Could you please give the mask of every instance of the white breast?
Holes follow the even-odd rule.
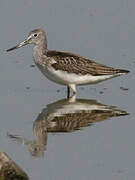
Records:
[[[41,66],[40,69],[42,72],[48,79],[53,81],[59,84],[65,85],[72,84],[81,85],[92,84],[97,83],[103,81],[107,79],[113,78],[114,77],[119,75],[114,74],[116,75],[101,75],[97,76],[87,75],[80,75],[72,73],[67,73],[69,72],[58,70],[53,69],[55,68],[50,67],[45,69],[41,69]]]

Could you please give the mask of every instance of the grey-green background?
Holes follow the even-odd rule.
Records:
[[[41,180],[45,179],[50,180],[90,180],[88,179],[97,180],[131,180],[135,179],[135,93],[135,75],[134,71],[135,65],[135,0],[38,0],[0,0],[0,148],[4,151],[26,171],[31,180]],[[84,87],[84,89],[78,87],[78,93],[76,97],[86,99],[95,99],[101,103],[116,106],[120,109],[126,110],[131,115],[127,116],[111,118],[111,120],[98,123],[91,127],[86,128],[82,131],[66,134],[49,134],[47,148],[44,158],[35,158],[30,155],[27,148],[12,141],[6,137],[7,132],[20,135],[29,139],[33,138],[32,130],[33,122],[44,107],[48,104],[66,97],[66,88],[53,83],[47,80],[40,72],[37,68],[29,67],[33,64],[32,47],[25,47],[7,54],[4,50],[13,46],[24,39],[31,30],[39,27],[44,29],[47,33],[49,49],[54,49],[76,53],[80,55],[94,59],[98,62],[117,68],[124,68],[130,70],[131,74],[107,81],[97,85]],[[121,87],[128,88],[125,92]]]

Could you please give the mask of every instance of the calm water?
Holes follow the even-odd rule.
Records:
[[[134,109],[135,99],[135,75],[134,71],[135,65],[135,13],[134,9],[135,5],[135,1],[131,0],[74,0],[37,0],[14,0],[10,1],[6,0],[0,0],[0,21],[1,25],[0,32],[0,114],[0,149],[8,154],[28,175],[31,180],[41,180],[45,179],[52,180],[90,180],[88,179],[97,180],[133,180],[135,177],[135,173],[134,169],[135,165],[135,133],[134,129],[135,125],[135,113]],[[47,80],[36,67],[31,67],[33,64],[32,47],[25,47],[7,54],[4,50],[13,46],[24,39],[31,30],[39,27],[43,28],[47,33],[49,49],[54,49],[72,52],[94,59],[98,62],[117,68],[124,68],[130,70],[130,74],[110,80],[104,82],[96,85],[78,88],[77,102],[65,100],[66,94],[66,88],[53,83]],[[44,128],[42,133],[36,133],[41,124],[37,125],[38,120],[43,120]],[[7,137],[7,133],[10,134],[12,138]],[[82,128],[78,131],[80,124]],[[129,115],[125,115],[122,113],[128,113]],[[61,122],[65,119],[69,121]],[[77,118],[78,122],[74,122]]]

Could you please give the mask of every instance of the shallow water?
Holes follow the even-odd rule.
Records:
[[[134,9],[135,1],[117,0],[86,0],[82,1],[72,0],[67,1],[65,0],[38,0],[24,0],[20,1],[14,0],[10,1],[6,0],[0,0],[0,21],[1,25],[0,42],[0,123],[0,149],[8,154],[28,175],[31,180],[41,179],[56,180],[72,180],[92,179],[109,180],[131,180],[135,178],[135,174],[134,170],[135,164],[135,160],[134,156],[135,148],[134,136],[135,116],[134,105],[135,93],[135,75],[134,71],[135,65],[135,53],[134,49],[135,45],[135,27],[134,23],[135,15]],[[4,50],[13,46],[24,39],[31,30],[38,27],[45,29],[48,37],[49,49],[54,49],[72,52],[94,59],[98,62],[117,68],[122,68],[130,70],[130,74],[106,81],[96,85],[79,87],[77,97],[80,106],[74,103],[74,108],[69,106],[74,102],[68,102],[64,100],[66,96],[66,88],[53,83],[47,80],[40,72],[37,67],[33,67],[32,47],[25,47],[7,54]],[[44,131],[44,137],[42,143],[42,150],[36,157],[33,153],[33,146],[29,146],[34,139],[33,132],[34,123],[40,113],[44,110],[48,113],[43,119],[48,119],[48,115],[54,117],[50,112],[62,110],[63,104],[56,106],[58,101],[68,104],[68,119],[65,113],[63,118],[70,120],[71,123],[64,123],[58,128],[56,121],[52,122],[56,132],[50,132],[45,126]],[[96,101],[103,106],[127,112],[130,115],[120,116],[113,115],[113,117],[105,114],[101,111],[93,111],[99,113],[97,119],[96,114],[92,120],[87,124],[80,130],[76,130],[79,123],[71,122],[75,119],[82,123],[82,119],[87,120],[86,109],[90,107],[91,103]],[[80,107],[84,110],[79,115],[77,114]],[[30,142],[25,144],[22,139],[24,139]],[[69,129],[74,126],[72,124],[76,125],[76,129]],[[77,113],[70,110],[77,109]],[[95,121],[100,117],[99,123]],[[53,110],[47,110],[50,106]],[[6,134],[12,135],[12,139]],[[64,132],[61,132],[64,126]],[[91,113],[88,117],[92,117]],[[60,119],[56,116],[56,120]],[[85,118],[82,118],[82,113]]]

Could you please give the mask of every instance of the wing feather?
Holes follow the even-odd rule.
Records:
[[[55,62],[51,66],[56,70],[66,71],[66,72],[78,74],[85,75],[90,74],[94,76],[103,75],[108,75],[115,74],[119,73],[119,70],[117,69],[112,68],[95,62],[93,60],[87,59],[83,57],[73,54],[64,52],[52,51],[48,51],[47,56],[48,57],[53,58]]]

